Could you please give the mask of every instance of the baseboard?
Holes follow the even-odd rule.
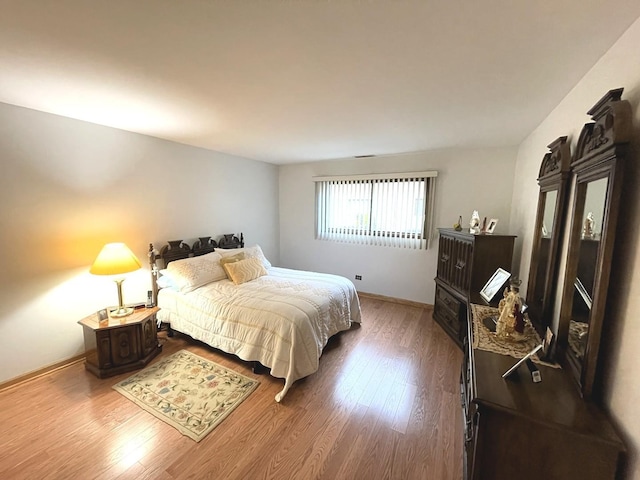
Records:
[[[86,358],[84,353],[68,359],[52,364],[31,372],[19,376],[4,382],[0,383],[0,392],[4,391],[17,386],[34,379],[80,362]]]
[[[429,309],[433,309],[433,305],[414,301],[398,298],[364,292],[358,291],[358,295],[364,297],[395,303],[422,308]]]

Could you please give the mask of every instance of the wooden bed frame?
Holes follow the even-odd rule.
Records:
[[[149,243],[149,261],[152,279],[153,304],[157,305],[157,297],[159,289],[157,282],[160,268],[165,268],[171,261],[198,256],[213,252],[216,248],[221,249],[225,249],[240,248],[244,247],[244,238],[241,232],[239,237],[234,234],[224,234],[217,242],[209,236],[198,238],[191,247],[182,240],[172,240],[162,247],[158,254],[153,244]],[[162,265],[158,267],[158,260],[162,260]]]

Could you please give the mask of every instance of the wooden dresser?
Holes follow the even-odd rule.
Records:
[[[461,393],[464,427],[464,468],[466,480],[505,480],[509,479],[528,480],[578,480],[603,480],[615,478],[624,446],[607,417],[596,405],[584,401],[567,371],[539,365],[542,381],[534,384],[526,365],[519,368],[517,377],[505,379],[501,376],[518,360],[509,356],[473,348],[473,318],[469,315],[468,339],[461,374]]]
[[[515,236],[499,235],[476,235],[468,233],[468,230],[459,232],[452,229],[440,228],[440,233],[434,309],[433,317],[462,349],[466,334],[467,314],[467,302],[482,303],[479,293],[484,285],[499,267],[511,272]]]

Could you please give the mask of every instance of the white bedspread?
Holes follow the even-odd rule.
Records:
[[[258,361],[270,370],[272,376],[285,379],[285,387],[274,397],[279,403],[294,382],[317,371],[322,350],[330,337],[338,332],[349,329],[352,322],[360,323],[360,306],[355,287],[351,281],[340,276],[273,267],[268,270],[268,275],[237,286],[229,280],[223,280],[205,285],[185,294],[169,289],[162,289],[158,296],[158,317],[162,322],[170,323],[172,328],[226,352],[234,354],[247,361]]]

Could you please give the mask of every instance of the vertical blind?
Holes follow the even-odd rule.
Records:
[[[433,227],[432,222],[437,172],[409,172],[411,173],[376,175],[364,175],[340,177],[315,177],[316,187],[316,239],[361,244],[422,249],[429,247]]]

